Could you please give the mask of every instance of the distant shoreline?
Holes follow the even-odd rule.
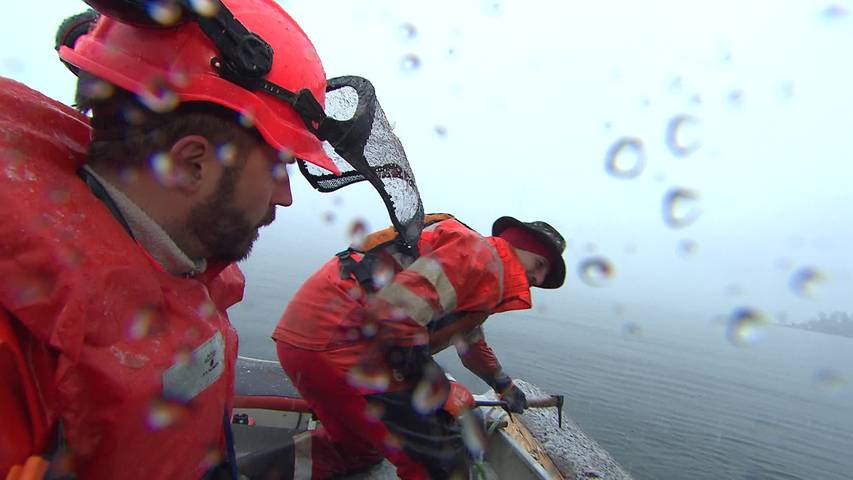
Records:
[[[807,322],[801,323],[795,323],[779,324],[785,327],[832,335],[853,338],[853,315],[843,312],[834,312],[831,314],[820,313],[817,318]]]

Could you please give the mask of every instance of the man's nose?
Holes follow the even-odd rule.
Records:
[[[292,193],[289,180],[289,177],[286,173],[283,178],[277,179],[271,200],[274,205],[278,205],[286,207],[292,205],[293,201]]]

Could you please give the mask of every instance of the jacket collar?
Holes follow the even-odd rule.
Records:
[[[99,182],[114,203],[130,230],[131,234],[146,251],[152,259],[168,273],[178,276],[194,276],[206,270],[207,263],[204,259],[192,260],[154,220],[119,189],[101,177],[87,165],[81,167],[90,175]]]

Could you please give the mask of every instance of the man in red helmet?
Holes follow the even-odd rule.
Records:
[[[311,43],[296,23],[273,0],[236,0],[197,2],[205,11],[192,11],[176,3],[146,9],[146,2],[90,1],[102,15],[71,21],[60,33],[60,57],[80,76],[78,102],[89,118],[14,81],[0,78],[0,302],[0,412],[0,478],[16,478],[23,473],[37,479],[49,467],[57,478],[70,473],[86,479],[199,478],[222,470],[230,455],[228,426],[238,340],[225,310],[243,297],[243,277],[234,263],[248,255],[261,227],[273,221],[276,207],[292,204],[287,167],[297,158],[336,174],[339,168],[325,155],[317,129],[323,126],[324,70]]]
[[[493,313],[531,308],[530,287],[559,288],[565,279],[564,238],[546,222],[522,222],[506,216],[495,221],[490,238],[482,236],[448,215],[428,215],[417,248],[420,254],[416,259],[400,251],[392,229],[368,235],[364,246],[339,253],[303,284],[288,306],[273,334],[282,367],[319,419],[323,427],[293,438],[297,446],[296,477],[321,479],[370,465],[385,457],[396,465],[398,476],[407,479],[467,477],[468,456],[458,424],[452,420],[474,401],[465,386],[447,381],[441,368],[432,360],[432,354],[454,343],[464,365],[487,383],[507,401],[510,410],[521,413],[526,407],[525,394],[513,384],[486,342],[480,325]],[[311,452],[304,458],[299,458],[299,452]]]

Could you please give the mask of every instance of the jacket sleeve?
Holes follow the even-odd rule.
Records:
[[[506,376],[502,369],[502,367],[493,350],[487,343],[481,325],[471,331],[463,338],[463,342],[457,346],[457,352],[464,366],[480,378],[494,389],[496,385],[497,380]]]
[[[490,311],[496,307],[502,297],[503,265],[497,251],[485,238],[467,228],[450,225],[443,228],[440,223],[422,249],[422,255],[408,267],[395,276],[393,280],[377,293],[374,304],[369,308],[377,321],[382,334],[388,336],[393,344],[403,346],[424,345],[429,342],[426,326],[433,320],[454,311]]]

